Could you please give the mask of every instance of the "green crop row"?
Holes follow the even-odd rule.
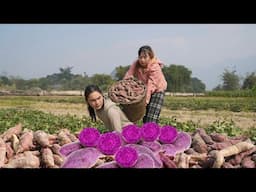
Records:
[[[108,131],[103,125],[101,121],[92,122],[89,117],[85,117],[80,118],[75,115],[71,115],[59,116],[34,110],[24,109],[8,108],[10,109],[0,109],[0,134],[9,128],[14,126],[19,123],[22,123],[23,128],[27,128],[35,131],[38,130],[43,130],[49,133],[57,133],[61,129],[67,128],[72,132],[77,132],[81,131],[85,127],[94,127],[98,128],[102,132]],[[220,133],[224,133],[230,136],[234,136],[243,135],[250,137],[254,141],[256,141],[256,127],[247,130],[243,130],[237,127],[233,121],[216,121],[208,126],[203,128],[209,133],[215,132]],[[171,118],[160,118],[159,125],[170,125],[174,126],[179,130],[187,132],[192,132],[201,126],[199,124],[192,121],[182,122],[184,123],[179,122],[173,117]],[[142,125],[142,121],[138,121],[138,126]]]

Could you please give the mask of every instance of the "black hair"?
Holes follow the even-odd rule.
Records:
[[[149,46],[147,45],[143,45],[145,46],[140,47],[138,51],[138,57],[139,55],[140,57],[141,53],[146,53],[151,57],[149,58],[153,59],[155,55],[154,56],[154,52],[153,49]]]
[[[85,87],[84,94],[85,100],[87,104],[87,109],[88,107],[89,114],[92,120],[92,121],[96,121],[96,115],[94,110],[89,104],[87,100],[89,95],[93,92],[96,91],[103,95],[103,94],[100,88],[96,85],[90,84],[92,85],[87,85],[89,86]]]

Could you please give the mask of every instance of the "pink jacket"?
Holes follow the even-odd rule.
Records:
[[[126,79],[132,76],[136,76],[138,79],[143,81],[147,87],[146,102],[148,104],[150,100],[152,94],[156,92],[158,92],[165,91],[167,88],[167,84],[166,80],[162,71],[162,67],[163,65],[160,60],[153,60],[153,62],[149,64],[148,64],[147,68],[143,70],[144,69],[140,67],[136,67],[138,60],[136,60],[130,67],[128,71],[126,73],[123,79]]]

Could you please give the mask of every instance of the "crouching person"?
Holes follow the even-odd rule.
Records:
[[[116,131],[121,132],[123,127],[130,124],[134,124],[133,123],[129,121],[127,117],[117,104],[113,102],[108,98],[103,96],[103,93],[97,85],[89,85],[84,89],[84,94],[85,100],[87,104],[90,117],[91,117],[92,121],[96,121],[96,114],[99,119],[103,121],[105,127],[111,131]]]

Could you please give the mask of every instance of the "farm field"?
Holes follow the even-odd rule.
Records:
[[[255,112],[253,107],[254,103],[249,107],[249,103],[247,99],[239,98],[235,104],[233,99],[223,98],[207,98],[167,97],[160,118],[159,125],[165,127],[164,125],[170,125],[176,128],[180,137],[173,142],[171,146],[178,147],[183,142],[184,148],[182,153],[177,153],[174,160],[168,158],[168,155],[159,152],[161,163],[158,167],[177,168],[255,168],[255,149],[256,133]],[[36,96],[32,97],[23,96],[0,97],[0,125],[1,145],[10,146],[6,152],[6,160],[2,159],[0,163],[0,167],[5,168],[67,168],[75,166],[79,169],[80,163],[76,164],[76,156],[71,156],[82,150],[91,154],[91,150],[97,151],[99,148],[80,148],[73,152],[66,156],[64,152],[70,147],[77,144],[78,134],[87,127],[95,127],[100,133],[104,133],[108,131],[103,125],[101,121],[92,122],[89,117],[83,97],[63,96]],[[99,167],[114,161],[107,156],[101,158],[101,164],[97,164],[98,161],[93,162],[85,168]],[[220,155],[229,149],[230,158],[223,157],[223,161],[219,161],[217,155]],[[237,160],[241,153],[247,155],[240,161]],[[153,164],[155,166],[144,165],[152,168],[156,168],[157,164]],[[140,121],[136,123],[141,126],[143,122]],[[180,138],[187,139],[187,143]],[[135,145],[142,147],[142,143]],[[64,153],[60,156],[60,149]],[[170,148],[172,152],[174,148]],[[10,150],[14,150],[12,154]],[[72,166],[69,162],[73,162]],[[167,145],[161,144],[166,147]]]
[[[246,129],[256,127],[256,112],[252,110],[256,105],[255,101],[250,98],[240,98],[236,99],[224,98],[217,98],[211,97],[207,98],[197,97],[176,97],[166,96],[165,103],[161,113],[161,117],[166,118],[174,118],[178,121],[183,122],[192,121],[198,124],[199,126],[204,127],[209,125],[215,121],[233,121],[239,128]],[[84,98],[80,96],[9,96],[2,96],[0,100],[0,109],[14,108],[25,109],[38,110],[46,113],[50,113],[56,115],[74,115],[80,118],[84,116],[88,117],[87,107],[84,101]]]

